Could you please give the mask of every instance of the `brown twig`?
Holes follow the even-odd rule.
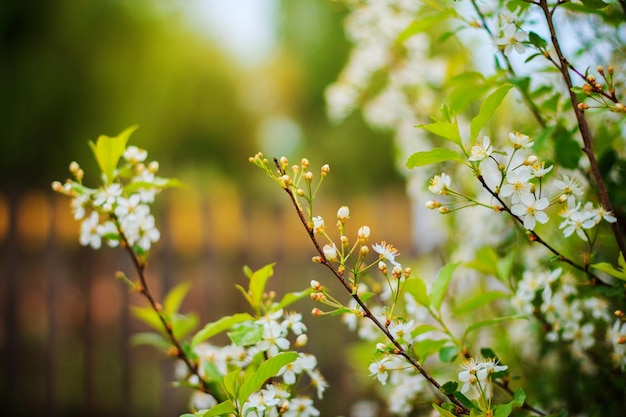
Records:
[[[584,273],[589,277],[593,284],[608,285],[589,270],[588,266],[583,266],[578,264],[571,259],[565,256],[547,242],[533,230],[526,229],[529,234],[529,240],[541,244],[556,256],[559,262],[563,262]],[[510,215],[519,223],[523,225],[523,220],[517,215],[513,214],[511,210],[495,191],[490,188],[481,175],[478,175],[477,177],[483,188],[487,190],[498,202],[500,205],[499,210],[507,212]]]
[[[137,272],[140,286],[138,290],[147,300],[152,308],[157,314],[161,323],[171,342],[175,350],[175,356],[184,362],[189,371],[199,379],[201,391],[215,396],[216,394],[212,391],[207,382],[200,374],[198,365],[187,355],[180,342],[174,333],[172,325],[165,316],[161,305],[156,301],[149,288],[144,272],[146,263],[141,260],[129,244],[127,238],[118,226],[122,245],[126,250],[130,257]]]
[[[316,238],[313,230],[309,225],[297,201],[296,197],[287,183],[283,189],[287,192],[301,222],[305,228],[321,259],[320,263],[327,267],[362,309],[364,316],[374,323],[385,336],[395,346],[394,353],[404,358],[432,385],[440,392],[446,396],[457,408],[457,413],[469,415],[470,410],[452,394],[446,394],[441,390],[442,386],[421,364],[421,363],[412,356],[408,352],[389,331],[388,328],[379,321],[367,306],[353,290],[353,286],[349,283],[335,265],[328,260],[324,254],[323,250]],[[285,172],[275,158],[274,162],[283,176]]]

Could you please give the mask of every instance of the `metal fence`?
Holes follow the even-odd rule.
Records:
[[[78,245],[78,223],[71,218],[68,199],[48,193],[31,192],[15,196],[0,195],[0,347],[2,355],[0,382],[1,414],[13,416],[39,415],[54,416],[177,416],[185,411],[188,390],[171,388],[173,363],[151,347],[131,346],[131,335],[147,329],[129,314],[128,305],[145,305],[143,300],[114,278],[116,270],[122,270],[132,277],[131,265],[124,251],[106,248],[96,252]],[[192,281],[193,287],[182,310],[199,312],[203,323],[243,309],[235,283],[246,284],[241,267],[248,264],[253,269],[277,261],[276,274],[269,285],[279,291],[292,291],[304,289],[311,279],[330,279],[319,266],[309,262],[314,251],[289,204],[259,204],[246,201],[236,189],[225,187],[221,192],[202,195],[186,191],[165,200],[156,219],[163,236],[152,252],[147,272],[150,283],[159,299],[166,290],[182,280]],[[411,250],[409,204],[401,191],[383,191],[374,196],[322,204],[318,208],[332,226],[338,205],[351,206],[353,231],[365,223],[372,228],[374,239],[389,239],[405,253]],[[337,330],[336,337],[311,345],[326,371],[340,373],[336,349],[340,348],[345,332]],[[304,313],[312,308],[312,302],[303,300],[299,306]],[[337,374],[335,385],[342,385],[345,375]],[[331,395],[326,403],[341,400]],[[304,317],[311,326],[314,320]]]

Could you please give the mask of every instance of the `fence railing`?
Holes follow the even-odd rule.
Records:
[[[173,364],[151,348],[130,346],[130,335],[146,329],[129,314],[128,305],[143,305],[144,301],[113,277],[118,269],[133,275],[130,263],[122,250],[104,249],[97,252],[78,245],[79,224],[71,217],[68,199],[41,192],[32,192],[14,196],[0,195],[0,347],[2,354],[0,381],[2,415],[91,416],[176,416],[184,412],[188,391],[171,389]],[[238,311],[243,307],[234,285],[246,281],[241,269],[246,264],[254,268],[277,261],[276,276],[270,285],[278,291],[302,290],[313,277],[324,279],[324,271],[310,261],[314,251],[289,204],[264,205],[247,201],[234,189],[224,188],[218,197],[195,194],[187,190],[164,200],[157,218],[162,237],[152,253],[147,271],[150,282],[159,298],[169,288],[183,280],[193,281],[193,288],[183,307],[198,312],[204,322]],[[372,197],[322,203],[318,208],[332,227],[338,205],[349,205],[352,213],[351,225],[355,232],[363,223],[372,227],[373,238],[390,240],[408,256],[411,249],[409,204],[401,191],[383,191]],[[339,339],[318,345],[320,349],[327,349],[332,372],[333,343],[342,343]],[[312,305],[302,304],[302,312],[310,311]],[[322,359],[326,354],[315,352]],[[314,320],[304,318],[313,326]]]

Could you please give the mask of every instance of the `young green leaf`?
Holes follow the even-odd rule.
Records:
[[[434,403],[433,404],[433,408],[438,412],[441,417],[456,417],[454,414],[449,411],[444,409],[438,405]]]
[[[283,352],[269,359],[262,363],[252,377],[248,378],[241,387],[237,396],[239,402],[243,404],[252,393],[259,390],[265,382],[268,379],[276,376],[282,367],[296,360],[299,354],[295,352]]]
[[[215,335],[227,330],[239,323],[250,320],[250,321],[255,319],[248,313],[240,313],[230,316],[225,316],[214,322],[206,324],[193,338],[191,343],[191,347],[194,348],[200,343]]]
[[[148,325],[155,330],[162,332],[164,331],[163,325],[157,313],[152,309],[148,307],[139,307],[131,306],[131,312],[134,316]]]
[[[431,27],[440,23],[449,17],[454,16],[457,14],[455,9],[451,8],[447,8],[436,14],[417,19],[415,20],[399,34],[395,42],[399,44],[419,33],[421,33],[427,30]]]
[[[227,400],[213,407],[201,416],[204,417],[213,417],[228,416],[232,415],[235,411],[234,405],[231,400]]]
[[[135,334],[131,337],[131,342],[133,346],[144,345],[148,345],[153,346],[161,350],[166,351],[170,347],[170,343],[159,334],[152,332],[143,332]]]
[[[477,138],[480,131],[485,125],[502,102],[504,98],[513,85],[509,84],[504,84],[497,89],[483,101],[478,114],[471,120],[470,135],[470,141],[473,141]]]
[[[453,381],[449,381],[445,383],[444,383],[440,389],[443,393],[447,395],[451,395],[455,393],[458,387],[458,383]]]
[[[499,291],[487,291],[487,292],[475,294],[465,301],[459,304],[454,310],[454,314],[458,316],[466,314],[478,308],[495,300],[505,298],[509,296],[509,294]]]
[[[410,156],[406,164],[407,168],[412,169],[412,168],[424,166],[451,160],[456,161],[463,161],[463,158],[456,152],[446,148],[436,148],[425,152],[417,152]]]
[[[427,287],[425,282],[421,278],[417,277],[406,282],[405,290],[412,295],[417,302],[423,306],[428,308],[431,304],[431,300],[427,292]]]
[[[590,266],[608,274],[614,277],[623,281],[626,281],[626,265],[623,254],[621,251],[618,260],[618,267],[617,269],[612,265],[610,263],[604,262],[593,264]]]
[[[310,296],[315,290],[309,287],[305,290],[298,292],[293,292],[285,294],[279,303],[274,307],[277,309],[281,309],[303,298]]]
[[[513,316],[508,316],[491,319],[476,322],[472,324],[467,327],[463,336],[463,340],[469,334],[474,331],[481,328],[499,323],[503,321],[523,319],[528,319],[528,317],[524,315],[511,315]]]
[[[178,312],[184,298],[191,288],[191,282],[182,282],[170,290],[165,298],[164,303],[164,309],[168,314],[173,314]]]
[[[456,346],[451,346],[445,346],[440,349],[439,353],[439,357],[442,362],[452,362],[455,360],[459,353],[459,348]]]
[[[459,132],[458,125],[455,120],[455,123],[447,122],[436,122],[426,125],[418,125],[417,127],[424,129],[434,134],[442,137],[451,141],[456,144],[463,149],[461,137]]]
[[[273,269],[274,263],[267,265],[256,271],[254,271],[250,277],[249,290],[251,294],[253,305],[252,307],[256,309],[260,308],[261,301],[267,280],[273,275]]]
[[[118,136],[112,137],[104,135],[99,136],[95,144],[90,141],[89,144],[100,168],[105,177],[107,183],[111,183],[115,176],[115,171],[119,161],[125,151],[128,140],[132,133],[136,130],[138,126],[134,125],[121,132]]]
[[[441,268],[435,280],[432,285],[430,296],[431,302],[432,307],[438,312],[440,308],[446,293],[453,274],[455,270],[462,262],[456,262],[454,263],[450,263]]]
[[[199,321],[199,317],[194,313],[188,313],[184,315],[182,314],[175,313],[171,315],[172,319],[172,330],[175,336],[180,339],[186,336],[190,332],[197,327]]]
[[[237,346],[247,346],[255,344],[261,340],[263,336],[263,329],[262,325],[257,324],[253,322],[244,322],[231,331],[227,333],[231,341]]]

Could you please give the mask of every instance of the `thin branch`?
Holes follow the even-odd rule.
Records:
[[[154,298],[149,288],[144,272],[146,264],[141,261],[131,246],[129,245],[126,237],[120,228],[117,228],[120,234],[122,245],[130,256],[138,275],[140,287],[138,290],[148,301],[151,307],[157,314],[175,350],[175,356],[183,361],[191,373],[197,377],[201,385],[200,390],[206,393],[216,396],[209,386],[204,378],[200,374],[198,365],[193,361],[189,357],[183,348],[180,342],[174,333],[172,326],[163,313],[162,307]]]
[[[560,262],[566,263],[578,270],[579,270],[586,274],[591,280],[593,284],[608,285],[590,271],[587,265],[582,266],[565,256],[549,244],[534,231],[526,229],[529,234],[529,240],[536,242],[542,245],[555,255]],[[520,217],[513,214],[511,210],[495,191],[490,188],[486,183],[484,179],[480,174],[477,177],[482,186],[500,203],[500,210],[504,211],[511,215],[517,222],[523,225],[523,221]]]
[[[424,378],[440,392],[448,397],[448,398],[457,408],[457,412],[461,414],[469,414],[470,410],[452,394],[447,394],[443,393],[441,384],[412,356],[407,351],[389,331],[388,328],[379,321],[367,306],[353,290],[353,286],[348,282],[340,271],[325,256],[322,248],[316,238],[313,229],[309,226],[292,190],[287,184],[284,189],[288,194],[301,222],[305,228],[321,259],[320,263],[326,266],[341,283],[348,292],[361,308],[365,316],[376,325],[390,342],[394,345],[395,349],[394,353],[405,358]],[[275,159],[277,166],[282,175],[286,174]]]

